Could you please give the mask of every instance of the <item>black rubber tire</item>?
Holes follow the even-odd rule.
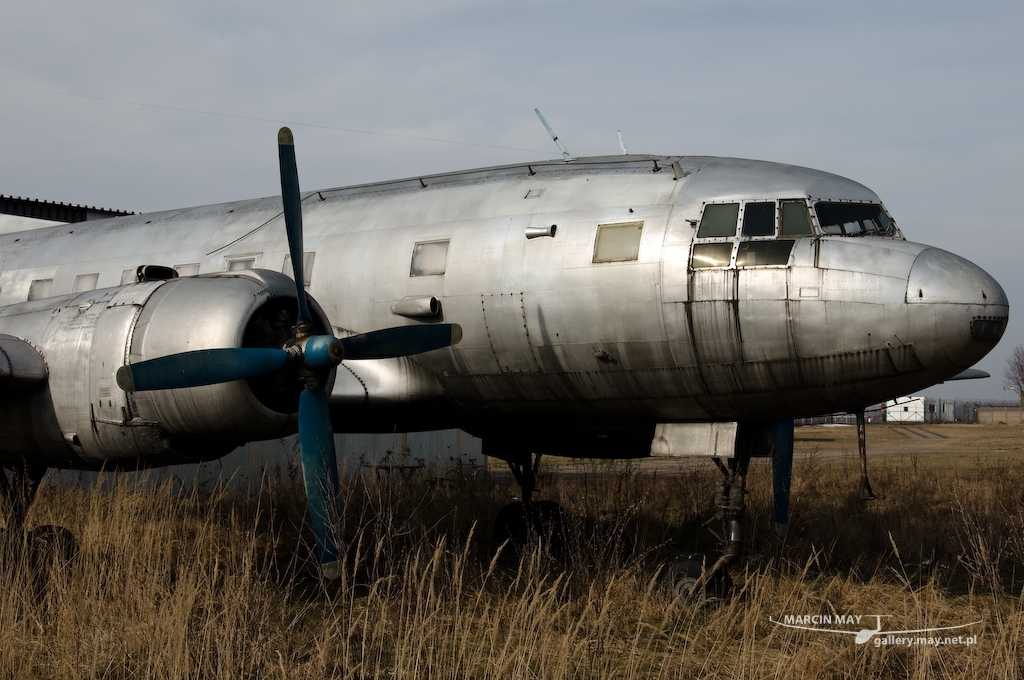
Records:
[[[565,545],[566,512],[557,502],[544,500],[534,502],[529,510],[522,502],[514,502],[503,507],[497,514],[494,524],[494,539],[499,543],[509,542],[516,547],[523,547],[532,539],[539,539],[542,544],[554,550],[562,550]]]
[[[67,528],[57,525],[41,525],[28,532],[26,540],[29,564],[33,571],[39,573],[54,569],[66,569],[77,555],[79,549],[77,541],[73,533]]]
[[[692,595],[693,588],[697,583],[705,569],[711,569],[717,560],[700,553],[692,553],[678,557],[667,565],[662,573],[661,580],[667,591],[674,597],[678,598]],[[732,588],[732,582],[727,568],[722,568],[709,579],[704,588],[704,596],[709,600],[725,600],[729,595]]]

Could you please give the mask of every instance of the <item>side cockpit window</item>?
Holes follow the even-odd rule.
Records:
[[[717,243],[694,243],[691,261],[692,269],[728,267],[730,265],[733,247],[732,242],[721,242]]]
[[[723,204],[710,204],[705,206],[696,238],[723,237],[735,237],[739,210],[739,203],[725,203]]]
[[[737,250],[736,267],[772,266],[787,265],[795,242],[791,240],[766,240],[762,241],[745,241],[740,243]]]
[[[894,224],[879,204],[865,203],[847,203],[820,201],[813,206],[820,226],[824,234],[852,236],[874,235],[879,236],[895,236],[899,234]]]

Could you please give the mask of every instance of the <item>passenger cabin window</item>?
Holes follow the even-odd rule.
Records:
[[[32,280],[30,284],[27,300],[30,301],[37,300],[49,297],[53,279]]]
[[[749,202],[744,205],[742,230],[741,234],[746,237],[775,236],[775,202]]]
[[[180,277],[196,276],[199,272],[200,263],[191,263],[189,264],[183,264],[175,265],[174,269],[175,269]]]
[[[416,243],[414,247],[410,270],[410,277],[436,275],[444,275],[446,268],[446,260],[450,241],[446,240]]]
[[[631,261],[638,260],[643,221],[599,225],[596,238],[593,259],[593,263]]]
[[[696,238],[721,237],[730,237],[735,236],[739,210],[739,203],[727,203],[723,204],[710,204],[705,206]]]
[[[137,273],[135,268],[123,270],[121,280],[121,285],[126,285],[134,283],[137,281]]]
[[[819,201],[814,206],[822,231],[827,234],[854,236],[874,235],[883,236],[895,236],[899,232],[880,205],[867,203],[846,203]]]
[[[98,273],[93,273],[76,276],[73,286],[72,293],[78,293],[91,291],[96,289],[98,279]]]
[[[255,257],[246,257],[244,258],[232,259],[228,261],[227,267],[227,271],[238,271],[252,269],[255,267]]]
[[[302,257],[303,277],[303,284],[307,289],[311,283],[311,277],[315,256],[315,252],[304,252]],[[282,272],[290,278],[294,277],[292,261],[290,254],[285,254]]]

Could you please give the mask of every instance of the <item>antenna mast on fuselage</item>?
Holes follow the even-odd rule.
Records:
[[[563,158],[566,162],[573,161],[574,159],[566,149],[541,113],[538,108],[534,108],[535,112],[562,154]]]

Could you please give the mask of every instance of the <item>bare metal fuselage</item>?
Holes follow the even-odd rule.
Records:
[[[447,322],[460,324],[465,335],[459,345],[406,359],[344,362],[336,374],[331,400],[337,430],[362,431],[459,427],[489,439],[506,438],[553,453],[574,453],[624,431],[648,439],[655,423],[718,420],[768,421],[862,407],[943,381],[973,364],[996,344],[1008,314],[1008,300],[999,285],[981,269],[949,253],[894,237],[824,235],[815,219],[813,234],[797,237],[785,264],[744,266],[736,261],[743,234],[709,240],[732,245],[732,259],[724,266],[693,269],[691,257],[706,203],[799,200],[812,209],[815,201],[881,203],[870,189],[835,175],[778,164],[718,158],[624,156],[497,168],[304,194],[305,251],[313,254],[309,289],[338,335],[404,324]],[[283,272],[287,250],[278,197],[48,228],[0,236],[0,305],[23,303],[34,283],[51,281],[46,292],[70,310],[125,282],[139,265],[158,264],[201,275],[245,266]],[[601,259],[596,244],[599,227],[634,224],[640,236],[635,254]],[[82,375],[77,419],[95,418],[96,378]],[[214,317],[190,329],[196,348],[225,340]],[[446,242],[442,258],[419,268],[413,253]],[[441,303],[436,316],[398,314],[432,297]],[[34,340],[45,357],[48,343],[72,342],[66,334],[49,337],[42,329]],[[555,235],[527,238],[528,230],[553,226]],[[12,318],[0,309],[0,333],[10,333]],[[63,373],[73,384],[75,365],[49,368]],[[84,280],[97,289],[70,295]],[[213,401],[220,386],[203,392]]]

